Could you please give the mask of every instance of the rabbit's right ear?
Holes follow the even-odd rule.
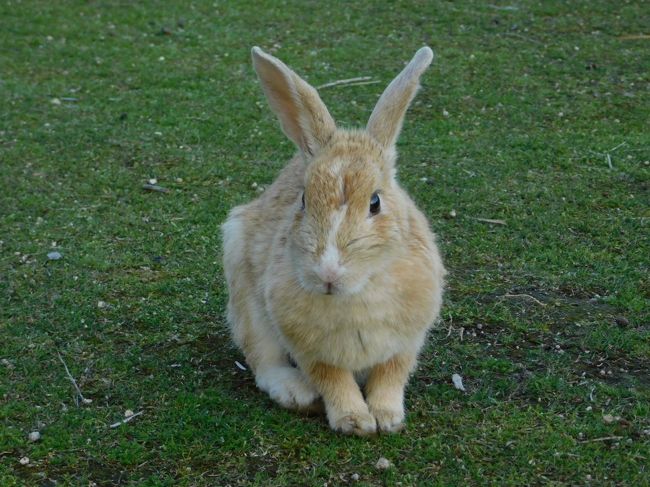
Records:
[[[308,156],[313,156],[319,149],[327,143],[336,129],[335,123],[315,89],[303,80],[280,60],[264,52],[258,47],[252,47],[252,61],[270,106],[279,118],[284,133]]]
[[[368,132],[385,147],[389,149],[393,148],[400,132],[405,114],[419,87],[419,78],[433,60],[433,53],[431,49],[425,46],[418,50],[413,58],[398,76],[388,86],[378,101],[371,115],[367,125]]]

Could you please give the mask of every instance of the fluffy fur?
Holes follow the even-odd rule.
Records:
[[[242,350],[260,388],[285,408],[309,409],[322,397],[330,426],[335,430],[362,435],[382,431],[394,432],[404,427],[403,391],[428,330],[440,312],[445,271],[427,221],[395,179],[395,145],[405,113],[418,88],[420,76],[433,59],[431,50],[424,46],[384,92],[370,118],[366,130],[339,130],[315,90],[277,59],[253,47],[252,60],[268,100],[286,134],[300,151],[259,199],[233,209],[223,226],[224,266],[229,291],[228,318],[234,340]],[[368,207],[374,192],[380,197],[380,212],[372,214]],[[364,377],[363,394],[358,379]]]

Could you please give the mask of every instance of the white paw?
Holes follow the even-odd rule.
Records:
[[[377,425],[380,431],[393,433],[401,431],[404,427],[404,420],[405,416],[403,408],[375,408],[371,407],[370,410],[377,422]]]
[[[294,409],[303,409],[311,407],[319,397],[317,390],[307,381],[299,370],[288,366],[281,366],[268,369],[257,374],[256,381],[258,387],[268,393],[271,398],[285,408]]]
[[[377,428],[375,418],[367,412],[361,411],[344,413],[330,419],[330,425],[333,430],[348,434],[354,434],[358,436],[368,436],[376,433]]]

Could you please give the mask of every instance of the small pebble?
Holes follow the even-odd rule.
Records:
[[[616,419],[613,415],[609,414],[605,414],[604,416],[603,414],[603,421],[608,424],[609,424],[613,423]]]
[[[51,101],[52,104],[55,105],[61,105],[61,100],[58,98],[52,98]]]
[[[354,481],[358,481],[360,478],[359,474],[357,473],[355,473],[351,475],[351,479]]]
[[[22,465],[28,465],[30,463],[30,459],[27,457],[22,457],[21,459],[20,457],[19,463]]]
[[[124,412],[124,416],[127,418],[130,417],[134,415],[134,412],[132,410],[128,409]]]
[[[456,218],[457,214],[457,213],[453,208],[449,213],[449,217],[454,218]]]
[[[41,436],[40,432],[36,431],[32,431],[34,432],[30,432],[28,436],[29,441],[34,442],[40,440]]]
[[[625,317],[623,316],[619,316],[615,318],[615,322],[618,326],[623,327],[628,327],[630,324],[629,320]]]
[[[156,178],[150,178],[149,180],[148,178],[148,183],[152,185],[156,185],[158,181],[157,180]]]
[[[384,457],[380,457],[375,466],[377,469],[381,470],[385,470],[389,469],[392,465],[390,461]]]
[[[48,259],[51,260],[58,260],[62,258],[62,254],[59,252],[53,251],[55,252],[49,252],[47,255]]]
[[[97,307],[100,308],[105,308],[107,307],[107,303],[101,300],[97,302]]]

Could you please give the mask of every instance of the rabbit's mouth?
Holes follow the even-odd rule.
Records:
[[[344,294],[344,288],[341,283],[335,282],[325,282],[318,280],[314,280],[313,284],[314,285],[310,286],[312,291],[317,294],[323,294],[321,295],[331,296]]]
[[[332,283],[330,282],[329,282],[325,284],[326,289],[325,294],[329,295],[333,294],[334,290],[334,287]]]
[[[310,293],[320,295],[333,296],[347,294],[346,288],[340,280],[334,281],[324,281],[316,276],[310,276],[300,275],[298,281],[301,288]]]
[[[342,297],[354,295],[363,292],[370,279],[371,275],[355,275],[347,271],[341,275],[335,276],[331,275],[325,276],[315,272],[306,272],[296,269],[296,284],[305,291],[311,294],[332,297]]]
[[[350,282],[347,280],[340,279],[332,282],[324,282],[319,279],[313,279],[309,285],[305,286],[304,280],[302,284],[304,288],[313,293],[326,296],[339,297],[344,297],[362,293],[369,279],[361,279],[357,282]]]

